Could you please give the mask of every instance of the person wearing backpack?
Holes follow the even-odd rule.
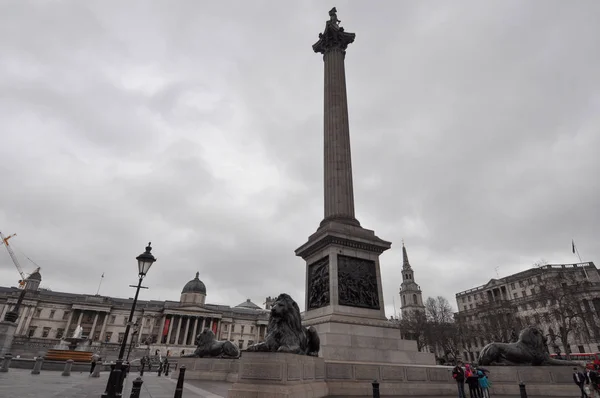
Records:
[[[464,388],[465,377],[465,373],[462,367],[462,362],[458,361],[456,365],[453,369],[452,372],[452,376],[455,381],[456,381],[458,389],[458,398],[466,398]]]
[[[480,393],[482,397],[483,398],[490,398],[489,389],[489,382],[485,372],[479,369],[477,369],[478,380],[480,389]]]

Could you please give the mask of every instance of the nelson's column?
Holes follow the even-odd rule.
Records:
[[[355,34],[346,32],[340,26],[335,7],[329,13],[330,19],[313,48],[314,52],[323,54],[324,66],[324,217],[319,227],[295,253],[306,261],[306,294],[304,324],[314,326],[318,331],[321,341],[321,354],[326,360],[434,364],[434,354],[417,352],[416,342],[401,339],[399,330],[386,319],[382,290],[379,255],[391,247],[391,243],[377,237],[374,231],[362,228],[355,216],[348,111],[344,61],[348,45],[354,42]]]

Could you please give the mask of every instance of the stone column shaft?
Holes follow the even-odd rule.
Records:
[[[170,340],[172,332],[174,320],[175,316],[171,315],[170,319],[168,332],[167,337],[166,344],[170,344]]]
[[[175,340],[174,344],[177,345],[179,344],[180,331],[181,331],[182,324],[183,318],[182,316],[178,316],[177,330],[176,331]]]
[[[231,323],[230,325],[229,323],[228,331],[228,335],[227,339],[230,340],[231,340],[231,335],[233,327],[233,323]]]
[[[142,315],[139,317],[141,318],[141,322],[139,331],[137,337],[137,341],[138,345],[141,341],[141,339],[143,332],[144,326],[146,318]]]
[[[71,323],[72,321],[73,315],[75,311],[74,309],[71,309],[69,313],[69,314],[66,325],[63,335],[63,337],[69,337],[68,335],[68,331]]]
[[[162,316],[161,326],[159,332],[159,336],[158,343],[161,344],[163,343],[163,334],[167,316],[165,315]]]
[[[324,158],[324,184],[325,208],[324,213],[325,219],[346,219],[351,221],[355,220],[350,141],[348,109],[345,75],[344,54],[340,49],[332,49],[324,54]]]
[[[80,310],[80,313],[78,318],[77,325],[75,326],[80,326],[81,324],[84,311],[82,310]]]
[[[194,320],[194,325],[193,329],[191,345],[195,345],[195,341],[197,334],[197,327],[199,322],[199,318],[197,317],[195,317]]]
[[[183,339],[183,345],[186,346],[188,345],[189,335],[188,337],[190,323],[191,319],[190,317],[186,317],[186,321],[184,334]]]
[[[103,323],[99,337],[99,341],[102,342],[104,341],[105,335],[104,337],[107,324],[110,314],[108,313],[104,313],[104,316]]]
[[[95,312],[94,318],[92,326],[90,333],[88,337],[92,342],[94,338],[94,334],[97,323],[98,318],[99,314],[98,312]]]

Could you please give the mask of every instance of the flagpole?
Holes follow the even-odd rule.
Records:
[[[104,273],[103,273],[100,280],[96,294],[97,296],[99,293],[99,292],[101,285],[102,282],[104,277]]]
[[[580,263],[583,263],[579,252],[577,247],[574,243],[574,240],[572,240],[572,244],[573,254],[576,254],[578,258]],[[589,282],[589,277],[586,270],[584,265],[582,265],[582,267],[586,278]]]

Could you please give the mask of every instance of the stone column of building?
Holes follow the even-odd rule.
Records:
[[[187,346],[188,345],[189,335],[188,337],[189,332],[190,320],[191,322],[191,317],[187,316],[189,317],[186,317],[185,329],[183,339],[183,345]]]
[[[81,325],[82,320],[84,313],[84,312],[85,311],[81,310],[79,311],[79,315],[76,327]]]
[[[36,307],[35,306],[31,306],[33,307],[30,307],[30,311],[23,329],[25,329],[24,330],[23,334],[27,334],[28,335],[29,328],[33,317],[36,311]]]
[[[96,329],[97,321],[99,316],[99,312],[95,311],[94,311],[95,313],[93,322],[92,327],[90,333],[88,337],[92,342],[94,338],[95,327]]]
[[[168,330],[166,344],[170,344],[172,331],[173,327],[174,319],[175,318],[174,315],[171,315],[170,317],[169,328]]]
[[[179,316],[178,314],[177,319],[178,317],[177,327],[176,331],[175,340],[174,344],[177,345],[179,344],[179,340],[180,332],[182,324],[182,316]]]
[[[19,315],[19,319],[16,331],[15,332],[16,335],[20,335],[24,333],[23,332],[22,328],[25,321],[29,314],[29,308],[31,307],[25,306],[22,311]]]
[[[154,316],[149,319],[150,325],[150,329],[148,334],[148,338],[152,339],[151,338],[151,337],[153,334],[155,326],[156,320]]]
[[[202,319],[202,323],[201,332],[204,331],[205,327],[206,319],[204,316]]]
[[[67,320],[65,329],[64,330],[63,337],[69,337],[68,335],[68,331],[71,323],[72,321],[73,315],[75,311],[76,310],[72,309],[69,311],[69,315]]]
[[[195,345],[195,341],[197,334],[197,328],[199,321],[200,318],[199,317],[195,317],[194,319],[194,323],[192,335],[191,340],[191,345]]]
[[[7,302],[3,307],[1,312],[0,313],[0,321],[3,320],[4,320],[5,313],[8,311],[9,303]]]
[[[137,335],[137,343],[140,344],[142,337],[144,327],[146,319],[143,315],[143,314],[139,317],[141,318],[141,322],[139,331]]]
[[[107,311],[105,314],[104,312],[104,317],[102,326],[99,337],[99,341],[102,342],[103,342],[105,337],[104,337],[107,324],[109,316],[109,314]]]
[[[213,320],[212,318],[209,318],[209,327],[208,325],[209,330],[213,331],[212,330]]]
[[[163,314],[161,318],[162,318],[161,322],[161,326],[159,332],[158,344],[162,344],[162,340],[164,331],[165,323],[166,323],[167,315],[165,314]]]
[[[233,327],[233,323],[230,323],[228,327],[228,335],[227,339],[230,340],[231,340],[231,335]]]

